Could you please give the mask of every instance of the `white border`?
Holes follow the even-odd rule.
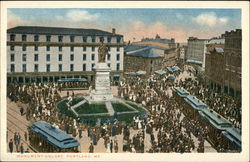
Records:
[[[160,1],[138,1],[140,2],[130,1],[127,2],[123,1],[88,1],[83,2],[77,1],[70,2],[70,1],[36,1],[1,1],[1,56],[0,58],[1,64],[0,68],[1,72],[1,101],[0,99],[1,107],[0,109],[1,113],[1,138],[0,142],[1,158],[2,161],[28,161],[32,160],[39,161],[109,161],[248,161],[249,159],[249,86],[249,2],[245,1],[217,1],[176,1],[178,2],[170,1],[166,2]],[[146,154],[119,153],[115,154],[100,153],[96,154],[79,154],[82,155],[90,155],[90,158],[70,158],[65,156],[72,155],[80,155],[78,154],[70,154],[66,153],[60,154],[58,153],[49,155],[58,156],[63,155],[63,158],[17,158],[16,155],[21,155],[17,153],[6,153],[6,126],[7,124],[6,115],[6,51],[7,8],[237,8],[242,10],[242,44],[243,48],[242,55],[242,112],[243,123],[242,130],[243,131],[242,140],[243,151],[240,153],[188,153],[184,154],[172,153]],[[38,153],[34,154],[28,154],[31,155],[40,155],[44,156],[49,154]],[[100,158],[92,157],[95,155],[100,155]]]

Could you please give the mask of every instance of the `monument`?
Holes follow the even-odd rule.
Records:
[[[104,120],[117,118],[117,119],[125,121],[131,121],[133,120],[132,116],[139,115],[145,116],[147,114],[147,110],[129,101],[124,100],[121,98],[113,96],[111,90],[110,80],[110,76],[111,68],[107,65],[106,61],[106,57],[108,54],[108,50],[104,42],[103,36],[100,40],[100,45],[98,49],[98,61],[94,67],[95,73],[95,89],[91,90],[89,95],[83,95],[79,94],[73,98],[66,98],[58,102],[57,106],[60,112],[74,117],[83,121],[95,120],[99,118],[96,117],[100,117]],[[74,103],[73,105],[69,105],[68,102]]]
[[[111,69],[107,64],[105,61],[106,57],[108,54],[108,50],[105,44],[103,43],[104,41],[103,36],[100,41],[101,41],[101,44],[99,48],[98,49],[98,62],[94,68],[94,69],[96,73],[95,80],[95,89],[91,91],[90,96],[90,101],[93,102],[100,102],[111,101],[113,98],[112,91],[111,93],[110,78],[110,73]]]

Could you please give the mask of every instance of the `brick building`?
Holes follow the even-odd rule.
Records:
[[[241,97],[241,60],[242,56],[241,45],[242,38],[240,29],[236,29],[236,31],[232,31],[230,32],[226,31],[226,33],[222,35],[224,38],[211,41],[207,44],[206,62],[205,73],[207,79],[207,83],[209,84],[211,88],[217,90],[218,92],[222,92],[230,94],[232,96],[236,96]]]
[[[237,29],[234,31],[229,31],[231,32],[226,31],[225,36],[225,47],[224,51],[225,55],[225,80],[224,85],[225,83],[224,91],[234,96],[241,96],[241,92],[242,66],[242,39],[242,31],[241,29]]]
[[[146,74],[149,75],[155,73],[153,72],[162,68],[162,62],[164,57],[161,53],[158,48],[155,48],[151,46],[147,46],[129,45],[124,48],[125,53],[124,58],[124,72],[129,72],[146,71]]]

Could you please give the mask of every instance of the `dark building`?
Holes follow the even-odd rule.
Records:
[[[218,91],[218,92],[227,93],[231,95],[231,96],[240,97],[241,95],[241,61],[242,55],[241,44],[242,38],[241,31],[242,30],[238,29],[236,31],[226,32],[223,36],[225,40],[225,45],[223,41],[215,40],[217,41],[211,41],[212,43],[207,44],[206,63],[205,72],[207,80],[207,83],[211,86],[209,87]]]
[[[241,96],[241,85],[242,61],[242,30],[240,29],[236,29],[236,31],[234,31],[228,32],[227,30],[224,36],[225,36],[225,47],[224,51],[225,61],[225,69],[224,88],[224,92],[228,93],[234,96]]]

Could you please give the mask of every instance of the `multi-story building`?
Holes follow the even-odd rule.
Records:
[[[150,46],[132,45],[128,45],[130,46],[126,46],[124,50],[125,51],[124,60],[124,71],[127,72],[132,72],[145,71],[146,73],[146,75],[150,75],[154,73],[156,71],[162,68],[162,62],[164,57],[163,52],[160,52],[160,50],[161,49]]]
[[[175,40],[174,38],[168,39],[164,39],[159,37],[161,36],[157,35],[156,36],[155,38],[143,38],[141,41],[137,42],[133,42],[134,45],[149,45],[162,48],[168,48],[166,49],[173,48],[177,48],[177,43],[176,45]]]
[[[241,88],[242,68],[242,42],[242,30],[240,29],[236,29],[236,31],[232,31],[230,32],[226,31],[224,37],[225,35],[225,47],[224,51],[225,55],[225,78],[224,82],[225,88],[224,86],[224,91],[234,96],[241,96]]]
[[[241,48],[242,34],[240,29],[236,29],[236,31],[232,31],[230,32],[226,31],[226,33],[222,35],[222,37],[218,39],[213,39],[209,41],[207,45],[206,62],[205,72],[207,80],[211,88],[217,90],[218,92],[222,92],[230,94],[230,95],[240,97],[241,95],[241,61],[242,53]]]
[[[188,45],[186,58],[186,62],[189,63],[199,64],[203,68],[205,68],[205,60],[206,46],[207,42],[208,44],[208,39],[199,39],[195,37],[189,37],[188,41]]]
[[[167,49],[165,50],[164,61],[164,67],[170,67],[175,65],[178,58],[179,48],[170,48],[172,49]]]
[[[184,45],[180,47],[179,50],[179,59],[184,60],[185,60],[187,51],[187,46],[184,46]]]
[[[100,44],[100,39],[104,37],[104,42],[107,46],[109,50],[109,54],[106,58],[106,61],[111,68],[111,80],[118,80],[122,77],[123,69],[123,61],[124,47],[123,36],[115,33],[115,28],[110,32],[94,29],[59,28],[52,27],[19,26],[7,30],[7,78],[8,82],[45,82],[50,81],[52,82],[62,78],[85,78],[90,81],[94,79],[94,73],[93,69],[98,60],[98,48]]]
[[[225,66],[224,59],[224,44],[208,44],[207,47],[206,60],[205,73],[207,84],[211,86],[209,87],[219,92],[221,92],[223,91],[224,83],[224,70]]]

